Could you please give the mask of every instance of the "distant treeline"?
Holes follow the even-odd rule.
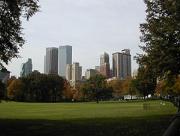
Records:
[[[85,81],[81,82],[77,82],[73,88],[68,81],[61,77],[57,75],[50,75],[42,74],[36,71],[35,71],[27,76],[18,78],[12,77],[8,80],[7,84],[0,83],[0,99],[13,100],[13,101],[36,102],[51,102],[72,101],[95,101],[99,102],[101,100],[116,100],[123,99],[125,95],[130,95],[132,99],[133,95],[142,97],[147,98],[148,95],[164,96],[170,95],[172,96],[176,96],[180,94],[180,77],[175,80],[175,84],[173,86],[169,86],[168,82],[166,80],[162,80],[157,83],[156,78],[151,74],[145,74],[144,70],[140,69],[135,79],[130,77],[126,79],[122,80],[118,79],[108,80],[102,75],[97,75]]]
[[[76,88],[70,86],[70,84],[68,81],[57,75],[50,75],[42,74],[38,72],[34,72],[25,77],[21,77],[17,79],[14,77],[10,77],[12,78],[8,81],[6,86],[4,85],[1,90],[1,98],[11,100],[17,101],[34,102],[51,102],[72,101],[96,101],[100,99],[103,100],[107,100],[111,98],[112,98],[112,89],[105,87],[107,86],[102,86],[102,84],[105,85],[105,78],[102,76],[97,76],[97,78],[101,80],[98,81],[98,86],[92,86],[88,84],[90,82],[84,83],[78,83],[76,84]],[[88,85],[87,89],[85,86]]]
[[[61,101],[63,96],[62,95],[64,88],[64,84],[65,80],[59,76],[55,75],[49,75],[41,74],[37,72],[33,72],[33,73],[25,77],[22,77],[18,79],[13,79],[9,80],[7,88],[7,97],[12,100],[19,101],[25,101],[44,102],[54,102]]]

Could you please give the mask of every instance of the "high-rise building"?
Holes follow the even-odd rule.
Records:
[[[130,50],[128,49],[123,49],[121,53],[119,52],[113,54],[112,62],[113,64],[112,63],[113,67],[112,65],[113,69],[113,76],[118,78],[120,79],[124,79],[131,76],[131,59]]]
[[[95,66],[95,69],[99,74],[100,70],[100,66]]]
[[[72,79],[72,64],[67,64],[66,67],[66,80],[71,81]]]
[[[100,56],[100,73],[105,76],[108,77],[110,77],[110,68],[109,59],[109,55],[106,53],[104,53],[104,54]]]
[[[109,56],[105,51],[104,54],[103,53],[100,57],[100,65],[104,64],[105,63],[109,63]]]
[[[20,75],[22,77],[26,76],[31,73],[32,73],[32,58],[31,60],[29,57],[27,62],[22,64]]]
[[[47,68],[46,63],[46,54],[44,57],[44,73],[47,74],[47,71],[46,66]]]
[[[71,86],[76,87],[76,84],[82,81],[82,67],[78,65],[80,64],[77,62],[72,63],[74,64],[67,64],[66,67],[66,79],[70,82]]]
[[[66,65],[68,64],[72,64],[72,46],[67,45],[65,46],[61,46],[59,47],[58,58],[58,74],[63,77],[65,78],[66,76]]]
[[[72,82],[74,82],[81,81],[82,75],[82,67],[78,64],[80,63],[76,62],[72,64]]]
[[[58,74],[58,48],[54,47],[49,47],[51,48],[46,48],[46,54],[44,58],[44,73],[47,74]]]
[[[88,79],[94,76],[98,73],[95,69],[87,69],[85,73],[85,78]]]

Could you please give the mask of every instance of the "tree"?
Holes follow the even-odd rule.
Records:
[[[122,80],[116,79],[117,80],[113,80],[109,82],[108,81],[108,86],[113,88],[113,96],[119,98],[117,97],[121,97],[123,94],[123,88],[122,90],[123,86],[123,81]]]
[[[83,88],[84,83],[82,82],[77,82],[75,86],[75,87],[72,88],[73,99],[71,100],[75,101],[73,100],[80,101],[84,101],[83,94],[81,90],[82,86]]]
[[[63,78],[57,75],[47,75],[35,72],[32,73],[25,77],[19,79],[24,83],[25,87],[24,85],[24,89],[23,87],[24,98],[25,96],[24,101],[31,101],[48,102],[54,102],[61,101],[62,99],[64,87],[64,84],[65,82]]]
[[[132,95],[131,96],[131,100],[132,98],[132,96],[137,94],[136,83],[136,79],[131,79],[129,85],[128,94]]]
[[[106,77],[102,76],[104,75],[98,74],[100,75],[96,75],[90,78],[88,81],[93,87],[98,88],[102,88],[106,87]]]
[[[131,80],[133,79],[129,77],[124,80],[122,80],[122,90],[124,95],[127,94],[131,94],[131,90],[132,91],[130,86],[131,84]]]
[[[176,80],[174,85],[173,88],[174,92],[179,95],[180,95],[180,75]]]
[[[108,87],[107,88],[106,78],[104,76],[100,75],[95,75],[97,76],[92,77],[84,83],[82,87],[81,86],[81,91],[83,94],[85,99],[92,100],[96,100],[97,104],[98,103],[100,99],[104,99],[103,100],[112,98],[112,88]]]
[[[4,92],[5,94],[5,84],[0,81],[0,103],[2,98],[3,99],[5,96]]]
[[[169,79],[172,79],[177,78],[180,73],[180,1],[178,0],[144,0],[145,3],[147,7],[146,11],[147,15],[146,16],[146,22],[140,25],[140,29],[142,34],[141,38],[141,42],[145,42],[145,45],[139,47],[146,53],[142,55],[139,55],[137,58],[139,64],[149,63],[149,64],[154,71],[155,71],[157,76],[166,79],[168,79],[168,81],[172,81]]]
[[[106,83],[105,79],[107,79],[102,75],[97,75],[95,76],[90,78],[88,82],[89,82],[90,86],[90,89],[92,90],[90,90],[96,100],[97,103],[99,103],[100,95],[101,91],[106,87]]]
[[[144,98],[149,95],[149,94],[154,95],[156,84],[156,77],[151,68],[146,65],[146,66],[141,65],[138,70],[138,76],[137,74],[136,79],[133,80],[133,86],[135,86],[137,90],[141,94],[145,97]]]
[[[74,93],[73,89],[70,85],[70,84],[66,79],[64,83],[64,88],[63,95],[66,100],[72,100],[73,98]]]
[[[8,97],[9,98],[13,100],[21,101],[23,98],[22,99],[23,95],[23,89],[24,85],[22,81],[18,79],[14,80],[13,80],[10,84],[7,89],[7,93]]]
[[[15,76],[12,76],[8,79],[7,83],[7,87],[10,85],[13,80],[16,80],[16,77]]]
[[[0,0],[0,69],[4,68],[3,67],[3,63],[8,64],[8,63],[12,58],[17,57],[18,57],[19,50],[22,45],[24,44],[24,40],[22,36],[22,25],[20,17],[22,16],[26,18],[27,20],[38,11],[39,6],[38,5],[38,0]]]
[[[8,90],[8,97],[13,100],[20,101],[24,101],[45,102],[53,102],[62,101],[63,99],[63,92],[65,88],[65,80],[61,77],[57,75],[50,75],[42,74],[38,72],[35,71],[28,75],[29,76],[18,78],[20,79],[13,79],[9,81]]]
[[[162,81],[158,81],[157,86],[156,84],[155,94],[159,96],[163,96],[168,94],[167,90],[168,92],[167,86],[164,80],[160,80]]]

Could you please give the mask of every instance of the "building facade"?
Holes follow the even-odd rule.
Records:
[[[89,79],[94,76],[98,73],[95,69],[87,69],[85,73],[85,79]]]
[[[80,66],[78,62],[76,62],[72,64],[72,82],[74,82],[81,81],[82,77],[82,67]]]
[[[95,66],[95,70],[99,73],[100,73],[100,66]]]
[[[104,54],[100,56],[100,74],[101,74],[108,78],[110,77],[110,69],[109,56],[107,53],[104,53]]]
[[[72,79],[72,64],[67,64],[66,67],[66,80],[71,81]]]
[[[61,76],[65,78],[66,76],[66,65],[68,64],[72,64],[72,46],[67,45],[65,46],[61,46],[59,47],[58,58],[58,72],[59,76]]]
[[[123,79],[127,79],[126,78],[131,76],[131,58],[130,51],[129,49],[126,49],[122,50],[122,52],[113,53],[112,61],[113,65],[112,63],[113,70],[112,68],[113,72],[113,77],[116,77],[123,80]]]
[[[46,54],[44,58],[44,73],[47,74],[58,74],[58,48],[54,47],[49,47],[51,48],[46,48]]]
[[[28,58],[28,61],[27,62],[22,64],[20,75],[22,77],[29,75],[31,72],[32,74],[32,59]]]

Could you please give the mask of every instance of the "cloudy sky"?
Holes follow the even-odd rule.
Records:
[[[15,59],[14,58],[7,68],[13,73],[10,74],[18,76],[20,72],[22,63],[27,61],[28,58],[32,58],[33,64],[33,70],[38,70],[43,73],[44,69],[44,58],[46,47],[58,47],[64,45],[71,45],[73,48],[73,62],[80,62],[80,64],[83,68],[83,72],[84,71],[89,68],[94,68],[94,66],[99,65],[99,58],[102,53],[105,52],[109,53],[111,59],[113,52],[119,52],[124,49],[127,48],[131,50],[132,60],[132,71],[138,67],[133,58],[137,53],[142,53],[138,46],[141,44],[139,38],[140,34],[139,29],[139,24],[145,22],[145,5],[142,0],[40,0],[41,11],[35,15],[27,22],[23,21],[23,31],[26,43],[20,51],[21,58]]]

